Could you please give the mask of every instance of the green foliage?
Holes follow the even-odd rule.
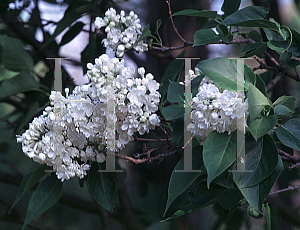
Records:
[[[272,174],[268,177],[254,186],[244,187],[239,187],[239,184],[237,184],[238,187],[241,192],[247,201],[252,207],[261,212],[262,212],[262,205],[269,193],[274,184],[279,176],[282,172],[284,168],[283,165],[281,158],[278,155],[278,162],[276,167]]]
[[[197,171],[193,172],[181,172],[177,170],[183,170],[184,168],[184,158],[181,159],[173,170],[171,176],[168,189],[168,197],[165,211],[165,215],[166,213],[175,199],[187,189],[203,172],[204,168],[202,160],[202,151],[203,151],[201,146],[197,146],[192,149],[193,153],[193,160],[192,162],[193,170],[201,170],[201,172]]]
[[[81,53],[81,63],[83,70],[84,74],[85,73],[87,72],[87,66],[86,68],[87,63],[93,63],[95,59],[96,58],[100,56],[101,54],[105,53],[105,49],[106,50],[101,43],[101,39],[98,36],[94,35],[92,36],[91,36],[88,44],[85,48]]]
[[[181,105],[183,105],[185,100],[184,95],[184,85],[182,85],[176,82],[172,82],[170,81],[167,94],[167,100],[172,103],[176,103],[177,102]]]
[[[267,134],[261,138],[256,141],[250,136],[247,137],[245,141],[245,151],[246,155],[245,162],[245,170],[250,170],[253,172],[233,172],[233,178],[235,182],[239,188],[244,188],[253,186],[258,184],[264,180],[272,174],[278,162],[278,153],[276,145],[271,136]]]
[[[261,91],[251,84],[249,86],[248,96],[248,100],[250,117],[250,123],[260,115],[263,110],[268,109],[271,107],[271,104],[268,99]]]
[[[254,27],[265,28],[273,30],[278,30],[278,29],[277,25],[273,22],[264,19],[265,16],[268,12],[269,11],[265,8],[257,6],[248,6],[231,14],[222,21],[222,24],[229,26],[237,26],[250,27]]]
[[[224,13],[224,18],[225,18],[238,10],[241,3],[241,0],[224,0],[223,4],[221,8],[221,9]]]
[[[25,92],[32,91],[40,91],[40,87],[38,83],[34,78],[30,72],[26,71],[22,71],[20,74],[10,79],[2,81],[2,82],[0,86],[0,99],[6,98],[10,96]],[[19,83],[22,82],[22,84]]]
[[[169,85],[170,81],[177,82],[178,82],[180,74],[184,64],[184,60],[180,59],[174,59],[169,65],[164,74],[160,83],[160,86],[159,91],[161,95],[161,102],[164,102],[166,98]],[[184,57],[185,51],[184,49],[178,56],[176,56],[181,58]]]
[[[70,28],[63,37],[59,45],[62,46],[68,43],[74,39],[82,30],[85,24],[81,22],[77,22],[76,24],[71,27]]]
[[[94,3],[90,3],[85,1],[81,1],[81,2],[70,4],[65,13],[63,18],[57,23],[57,26],[54,32],[51,36],[44,44],[42,48],[42,49],[49,45],[56,37],[78,19],[85,13],[95,8],[95,1]],[[79,24],[78,23],[76,27],[72,29],[72,33],[70,32],[65,41],[69,40],[68,36],[73,36],[73,34],[74,30],[78,30],[77,29],[78,25],[79,27],[82,25]]]
[[[175,13],[171,16],[187,16],[202,17],[206,18],[215,19],[217,15],[217,13],[216,11],[212,11],[204,10],[200,11],[192,9],[185,9],[187,10],[183,10]]]
[[[294,149],[300,151],[300,120],[299,118],[295,118],[288,121],[287,122],[276,129],[276,135],[278,138],[284,145]]]
[[[39,166],[37,169],[27,174],[23,179],[20,185],[17,196],[12,206],[11,207],[9,213],[13,208],[17,203],[18,203],[25,193],[26,193],[35,186],[44,175],[46,175],[46,171],[44,171],[51,168],[50,167],[45,165],[46,164]]]
[[[257,219],[261,218],[263,217],[263,213],[260,212],[251,206],[248,206],[247,211],[248,215]]]
[[[247,99],[249,116],[247,120],[248,129],[245,134],[245,158],[240,163],[252,172],[226,171],[236,167],[238,156],[236,131],[230,134],[213,131],[206,140],[200,140],[197,136],[193,136],[193,172],[184,172],[184,157],[180,160],[174,161],[175,168],[169,168],[172,162],[165,159],[168,153],[184,147],[185,92],[184,85],[178,83],[181,72],[184,65],[184,60],[174,59],[163,72],[159,90],[161,96],[160,111],[162,116],[161,125],[168,134],[168,146],[162,141],[145,143],[146,152],[150,147],[150,153],[138,155],[148,160],[157,153],[151,151],[151,147],[160,149],[167,154],[158,160],[160,164],[163,159],[165,173],[150,179],[143,176],[157,169],[157,165],[141,165],[139,173],[131,172],[128,166],[130,180],[111,172],[99,172],[105,164],[93,163],[86,181],[81,180],[82,190],[86,189],[95,200],[106,210],[102,227],[113,219],[118,219],[122,210],[126,214],[117,226],[111,225],[112,228],[119,228],[126,218],[140,221],[150,229],[165,227],[171,229],[173,222],[157,223],[163,219],[168,220],[180,217],[212,204],[217,216],[214,228],[241,229],[246,216],[245,204],[249,205],[247,211],[248,215],[255,218],[261,218],[265,208],[266,214],[266,229],[271,229],[271,209],[265,201],[271,189],[284,169],[282,159],[278,153],[278,149],[292,155],[294,150],[300,151],[300,131],[299,108],[295,108],[296,97],[288,96],[281,96],[274,102],[272,89],[267,92],[266,87],[278,73],[284,73],[283,78],[290,74],[289,68],[300,66],[300,33],[271,19],[267,20],[268,9],[257,6],[250,6],[240,9],[241,0],[224,0],[221,9],[225,14],[219,15],[216,11],[189,9],[184,9],[172,14],[176,21],[185,20],[182,16],[195,17],[202,23],[195,31],[193,44],[189,42],[183,43],[180,47],[209,45],[215,43],[237,44],[244,43],[238,56],[245,58],[255,55],[259,58],[264,56],[275,63],[275,67],[267,66],[268,72],[259,75],[241,61],[233,58],[219,57],[200,61],[197,66],[203,74],[192,80],[192,98],[197,95],[199,85],[204,76],[210,78],[218,87],[232,91],[243,88]],[[10,111],[3,112],[1,128],[11,127],[19,134],[36,115],[40,114],[49,103],[43,99],[49,96],[53,80],[53,70],[47,73],[46,78],[42,79],[34,70],[36,64],[49,54],[59,55],[60,47],[70,42],[83,31],[84,23],[77,20],[88,14],[92,20],[97,16],[101,16],[111,3],[107,1],[66,0],[62,2],[68,7],[63,17],[56,25],[54,33],[48,36],[45,41],[35,43],[23,36],[6,22],[7,18],[1,15],[10,13],[21,22],[20,9],[5,11],[10,1],[1,2],[0,67],[0,108],[7,110],[7,104],[12,107]],[[53,172],[50,177],[45,178],[47,166],[43,165],[24,176],[15,199],[10,209],[11,216],[25,198],[26,193],[37,186],[30,199],[23,229],[37,216],[49,209],[58,201],[62,192],[62,184]],[[81,53],[81,64],[85,74],[87,70],[86,64],[92,62],[107,50],[102,45],[102,32],[90,30],[89,42]],[[159,32],[165,32],[162,27],[164,20],[158,19],[152,32],[148,23],[137,41],[146,40],[150,48],[169,50]],[[127,192],[121,193],[114,210],[119,190],[119,180],[128,185],[132,182],[132,177],[137,188],[141,182],[143,189],[141,194],[136,193],[134,186],[129,189],[128,210],[119,208],[123,201],[122,196]],[[36,23],[37,19],[32,16],[28,22],[22,22],[26,30],[35,32],[43,26]],[[9,142],[0,140],[1,161],[3,153],[9,152],[13,158],[16,151],[10,150]],[[276,62],[267,55],[270,49],[280,57]],[[58,46],[54,39],[67,30]],[[244,76],[244,83],[237,86],[237,76]],[[176,57],[185,58],[185,49]],[[46,2],[57,5],[57,1],[47,0]],[[28,5],[30,1],[20,1]],[[298,79],[295,73],[292,78]],[[257,28],[255,30],[242,27]],[[129,148],[128,152],[135,150]]]
[[[181,117],[181,119],[176,119],[174,125],[172,135],[172,142],[175,147],[180,147],[184,145],[184,121]]]
[[[111,212],[112,212],[116,198],[118,193],[119,187],[118,181],[116,177],[116,173],[114,172],[99,172],[100,169],[104,169],[99,164],[94,162],[90,170],[87,181],[89,189],[91,193],[91,194],[94,198],[102,207]]]
[[[21,72],[16,72],[5,69],[4,66],[0,66],[0,82],[4,80],[7,80],[12,78],[18,75]]]
[[[203,74],[213,80],[216,85],[224,89],[235,91],[237,90],[237,75],[241,76],[245,76],[245,90],[247,91],[249,87],[249,83],[255,84],[256,79],[255,75],[251,69],[246,65],[244,65],[244,73],[241,72],[237,72],[237,62],[242,63],[239,60],[220,57],[221,58],[207,59],[209,60],[200,61],[196,66],[201,70]],[[244,88],[244,86],[239,86],[239,88]]]
[[[229,188],[227,189],[222,191],[218,196],[218,201],[219,203],[224,209],[229,210],[235,207],[235,206],[239,204],[239,203],[243,197],[240,191],[236,188]]]
[[[264,117],[260,117],[256,119],[250,124],[249,129],[252,135],[255,139],[257,142],[257,139],[263,136],[269,132],[276,124],[278,120],[278,118],[274,115],[269,115],[271,116]]]
[[[63,183],[59,180],[57,178],[55,174],[53,174],[49,177],[38,185],[36,190],[35,191],[32,195],[30,199],[24,224],[22,228],[22,230],[26,227],[27,224],[31,222],[34,218],[47,210],[53,206],[59,199],[61,195],[62,191]]]
[[[267,48],[267,44],[264,42],[255,42],[257,43],[252,43],[247,45],[242,48],[241,53],[243,58],[250,57],[254,55],[260,54],[263,51]]]
[[[185,112],[185,108],[181,105],[180,105],[174,104],[176,105],[171,105],[164,107],[163,106],[162,113],[166,120],[174,120],[183,117]]]
[[[196,33],[194,35],[194,46],[206,45],[209,44],[217,42],[220,40],[220,36],[216,34],[213,30],[209,29],[203,29],[196,31]]]
[[[229,167],[236,159],[236,144],[237,140],[236,138],[236,134],[233,133],[229,135],[226,133],[218,133],[214,130],[208,137],[204,144],[203,149],[203,161],[208,174],[207,183],[208,189],[211,182],[212,181]],[[218,143],[217,145],[214,143]]]
[[[190,213],[199,209],[215,203],[218,201],[218,196],[220,193],[224,188],[224,187],[214,183],[213,182],[208,190],[205,180],[198,185],[194,191],[191,191],[187,192],[188,198],[188,203],[181,207],[171,216],[166,219],[167,220],[168,220],[182,216]]]
[[[33,67],[33,60],[31,56],[25,51],[23,47],[24,45],[22,41],[16,38],[10,37],[6,35],[0,35],[0,44],[2,48],[1,63],[2,64],[4,65],[5,69],[16,72],[19,72],[23,70],[28,70],[30,71]]]

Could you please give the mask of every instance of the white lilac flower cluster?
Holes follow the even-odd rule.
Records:
[[[96,29],[99,29],[106,26],[105,31],[107,34],[107,38],[103,39],[102,43],[104,43],[104,47],[113,49],[117,57],[122,57],[125,50],[131,47],[138,52],[143,52],[148,50],[148,46],[142,40],[137,42],[141,34],[141,25],[137,15],[132,11],[130,12],[128,16],[125,16],[125,12],[123,10],[117,15],[115,9],[111,8],[106,11],[104,18],[96,17],[94,24]]]
[[[159,85],[154,79],[153,75],[149,73],[145,75],[145,68],[138,68],[139,79],[134,77],[135,72],[134,69],[124,66],[124,61],[117,58],[110,58],[104,54],[95,60],[95,66],[89,62],[87,74],[92,83],[75,87],[72,94],[64,96],[59,92],[52,91],[50,98],[52,106],[47,107],[41,116],[35,118],[28,128],[21,136],[17,135],[17,141],[22,143],[22,148],[24,153],[35,161],[52,166],[57,175],[57,177],[63,181],[75,176],[82,178],[86,175],[92,161],[104,162],[106,150],[113,151],[118,151],[124,148],[127,143],[134,140],[133,135],[137,131],[141,136],[159,124],[160,120],[155,113],[158,109],[158,104],[160,99],[160,95],[158,91]],[[108,110],[109,105],[113,110],[113,113],[109,115]],[[110,125],[108,125],[110,119],[115,122]],[[109,137],[109,133],[114,135]]]
[[[198,90],[198,94],[192,100],[193,103],[192,108],[192,122],[187,128],[191,131],[193,135],[197,135],[203,140],[205,140],[211,132],[215,130],[220,133],[228,132],[228,134],[238,129],[243,131],[246,125],[245,120],[248,115],[247,108],[248,110],[248,105],[247,98],[244,102],[244,94],[238,94],[234,92],[226,90],[223,91],[219,88],[208,78],[204,77],[199,86]]]

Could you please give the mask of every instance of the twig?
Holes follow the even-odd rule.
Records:
[[[289,191],[300,188],[300,185],[296,185],[298,186],[288,186],[287,188],[278,190],[276,191],[270,192],[269,195],[275,194],[287,191]]]
[[[156,139],[144,138],[140,138],[136,137],[135,139],[134,137],[134,141],[141,141],[156,142],[165,142],[171,139]]]
[[[293,156],[280,149],[278,149],[279,154],[281,155],[283,160],[290,163],[292,163],[295,165],[289,166],[289,170],[290,170],[300,165],[300,158],[295,156]]]
[[[169,12],[170,17],[173,28],[175,32],[180,39],[185,45],[187,42],[179,33],[174,23],[171,10],[170,1],[172,0],[167,0],[166,3],[168,4]]]
[[[263,54],[269,58],[277,67],[281,68],[281,66],[269,52],[268,53],[266,49],[265,51],[264,49]]]
[[[126,162],[131,162],[135,164],[139,164],[148,162],[152,162],[158,160],[160,161],[162,159],[169,156],[173,156],[182,151],[182,149],[177,149],[177,150],[161,154],[158,155],[153,157],[148,158],[136,159],[132,157],[127,156],[119,154],[115,154],[115,156],[119,159],[124,159],[128,161]]]
[[[267,66],[260,58],[255,55],[253,55],[253,57],[260,65],[257,67],[252,68],[253,71],[260,69],[263,69],[276,70],[278,71],[278,69],[279,68]]]
[[[191,46],[195,45],[194,44],[193,42],[187,42],[179,46],[175,47],[169,47],[163,46],[159,47],[155,46],[152,46],[151,49],[156,50],[163,51],[177,50],[185,48]],[[226,43],[222,41],[220,41],[208,44],[208,45],[213,44],[227,44],[225,45],[232,44],[248,44],[252,43],[253,40],[251,39],[246,38],[246,39],[239,40],[237,39],[233,40],[229,43]]]
[[[294,66],[294,69],[297,75],[298,80],[296,81],[300,81],[300,77],[299,73],[296,66],[295,68]]]
[[[280,72],[266,87],[266,92],[268,92],[280,79],[284,76],[285,72]]]

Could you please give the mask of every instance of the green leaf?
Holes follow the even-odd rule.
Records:
[[[21,230],[25,229],[26,225],[31,222],[34,218],[47,210],[53,206],[59,199],[61,195],[62,191],[63,184],[58,178],[57,180],[56,174],[53,173],[52,175],[43,181],[38,185],[36,190],[33,193],[30,199],[24,224]]]
[[[172,16],[187,16],[202,17],[206,18],[215,19],[217,15],[217,11],[212,11],[204,10],[200,11],[192,9],[187,9],[180,11],[173,14]]]
[[[162,109],[162,113],[166,120],[173,120],[183,117],[185,113],[185,108],[181,105],[169,105],[171,106],[167,106]]]
[[[263,42],[258,42],[256,43],[252,43],[247,45],[242,48],[241,53],[243,58],[249,57],[255,55],[262,53],[266,48],[267,50],[267,43]]]
[[[218,195],[218,199],[219,203],[224,209],[228,210],[232,208],[238,204],[243,197],[239,190],[236,188],[229,188],[225,190],[224,190]]]
[[[252,30],[249,34],[248,32],[248,37],[255,41],[256,42],[263,42],[263,40],[261,34],[256,30]]]
[[[300,33],[293,29],[290,29],[291,32],[293,37],[293,42],[298,43],[296,44],[300,45]]]
[[[4,66],[0,66],[0,84],[1,82],[1,81],[10,79],[18,75],[19,74],[21,73],[19,72],[11,71],[4,68]]]
[[[265,95],[267,95],[265,82],[264,81],[260,75],[256,74],[256,82],[255,86]]]
[[[275,31],[274,31],[267,29],[264,28],[263,31],[265,32],[266,36],[269,41],[273,40],[278,41],[283,41],[282,37]]]
[[[216,29],[219,34],[220,37],[222,38],[223,42],[228,43],[230,43],[232,40],[233,39],[233,35],[232,35],[230,30],[228,30],[227,26],[220,24],[218,25],[217,25]]]
[[[172,215],[168,218],[165,220],[168,220],[182,216],[195,211],[199,209],[215,203],[218,201],[218,195],[223,189],[224,191],[224,187],[214,183],[211,183],[211,185],[209,189],[208,189],[205,181],[202,181],[197,187],[194,191],[189,191],[187,192],[189,200],[189,202],[178,210]]]
[[[4,64],[5,69],[17,72],[24,70],[32,70],[34,63],[32,57],[24,50],[22,41],[16,38],[10,37],[6,35],[0,35],[0,44],[2,47],[2,52],[1,59],[3,66]]]
[[[169,84],[170,81],[177,82],[178,82],[179,77],[182,69],[184,65],[184,60],[182,59],[174,59],[169,65],[166,70],[164,74],[160,83],[159,91],[161,95],[161,102],[164,102],[166,98]],[[184,57],[185,51],[184,49],[178,56],[176,56],[181,58]]]
[[[85,24],[81,22],[77,22],[76,24],[71,27],[70,28],[65,34],[62,38],[61,42],[60,42],[59,46],[62,46],[68,43],[74,39],[82,30]]]
[[[21,133],[25,126],[29,124],[28,123],[32,121],[35,116],[40,113],[45,109],[45,107],[49,105],[49,102],[48,102],[43,106],[41,108],[38,101],[32,101],[34,102],[30,103],[29,107],[25,114],[20,121],[17,127],[15,132],[17,133]]]
[[[252,135],[257,142],[257,139],[263,136],[269,132],[276,124],[278,120],[276,116],[274,115],[269,115],[271,116],[264,117],[260,117],[256,119],[250,124],[249,129]]]
[[[183,105],[185,103],[184,90],[184,85],[178,84],[180,83],[170,81],[167,94],[167,99],[169,102],[174,103],[178,102],[178,103]]]
[[[245,149],[246,153],[245,160],[245,170],[253,170],[253,172],[233,172],[233,179],[236,184],[240,188],[250,187],[258,184],[264,180],[272,174],[275,169],[278,162],[278,153],[276,145],[274,141],[271,136],[267,134],[262,138],[261,138],[256,141],[250,136],[247,137],[245,141]]]
[[[265,109],[266,105],[270,107],[271,105],[267,97],[258,89],[250,83],[249,85],[248,98],[248,108],[250,115],[250,123],[261,114],[261,111]]]
[[[104,208],[110,212],[114,211],[113,210],[114,204],[118,193],[119,187],[115,172],[98,172],[101,168],[98,163],[94,162],[93,161],[91,168],[89,172],[87,181],[89,189],[92,195],[97,202]]]
[[[221,15],[217,15],[216,20],[210,20],[201,27],[201,29],[215,28],[215,27],[221,23],[219,22],[223,20],[222,19]]]
[[[151,36],[150,25],[151,24],[147,24],[143,30],[141,35],[137,41],[134,43],[136,44],[143,39],[149,36]]]
[[[79,3],[81,4],[76,4],[76,3],[69,5],[68,9],[65,12],[64,16],[57,24],[57,26],[54,32],[51,36],[44,44],[41,49],[42,50],[52,42],[55,38],[56,37],[67,28],[70,27],[73,22],[80,18],[83,14],[95,9],[95,5],[94,3],[84,2],[83,1]]]
[[[248,215],[254,218],[258,219],[263,217],[263,213],[260,211],[259,211],[251,206],[248,206],[247,211]]]
[[[2,81],[1,85],[0,86],[0,100],[7,97],[17,94],[17,93],[21,93],[29,91],[40,91],[38,82],[36,81],[30,73],[26,71],[22,71],[21,73],[13,78],[6,80]]]
[[[278,41],[270,40],[272,41],[268,41],[267,44],[269,48],[278,52],[284,52],[289,48],[290,42],[288,41]]]
[[[260,212],[262,212],[262,205],[264,202],[274,184],[277,180],[277,179],[284,169],[282,161],[280,156],[278,154],[277,159],[278,157],[278,162],[276,167],[272,174],[264,180],[258,184],[250,187],[246,187],[242,188],[238,186],[239,189],[245,198],[252,207]]]
[[[280,64],[283,65],[287,64],[291,59],[292,57],[292,52],[284,52],[280,55],[279,60]]]
[[[237,143],[236,134],[232,132],[231,136],[226,133],[218,133],[214,130],[208,137],[204,144],[203,149],[203,161],[208,174],[207,183],[208,188],[210,184],[213,179],[214,179],[227,169],[236,159],[236,147]]]
[[[192,46],[196,46],[205,45],[218,42],[221,39],[219,35],[218,35],[211,29],[203,29],[196,31],[194,35],[194,45]]]
[[[237,62],[242,63],[236,59],[232,59],[221,57],[210,59],[201,61],[196,65],[202,72],[205,75],[213,81],[218,86],[224,89],[235,91],[237,90],[237,75],[243,76],[243,72],[237,72]],[[244,64],[245,90],[248,90],[249,83],[255,84],[256,77],[251,68]],[[243,88],[244,84],[239,86],[239,88]]]
[[[285,115],[292,115],[293,111],[286,107],[287,106],[282,105],[278,105],[274,107],[274,113],[277,117],[281,117]]]
[[[289,147],[298,151],[300,151],[300,119],[298,118],[294,118],[289,120],[283,125],[282,125],[276,129],[276,134],[278,138],[284,145]]]
[[[198,76],[192,80],[192,97],[195,97],[198,93],[198,89],[200,84],[202,80],[205,76],[206,75],[202,74]]]
[[[295,102],[295,97],[291,96],[282,96],[278,98],[273,104],[274,108],[275,107],[278,105],[283,105],[287,107],[289,109],[294,112]]]
[[[253,27],[266,28],[274,30],[278,30],[278,29],[277,25],[273,22],[264,19],[265,15],[268,13],[268,9],[262,7],[256,6],[249,6],[244,8],[233,13],[224,19],[221,24],[222,24],[230,26],[236,26]]]
[[[26,175],[23,179],[20,185],[17,196],[14,202],[9,211],[10,212],[13,208],[20,200],[23,196],[25,194],[43,177],[46,173],[45,170],[50,169],[50,167],[45,165],[40,165],[38,168],[31,172],[27,174]]]
[[[225,18],[238,10],[241,3],[241,0],[224,0],[223,4],[221,8],[221,9],[224,13],[224,18]]]
[[[193,153],[193,159],[192,164],[193,170],[201,170],[202,172],[175,172],[178,170],[183,170],[184,168],[184,158],[181,159],[173,170],[171,176],[168,189],[168,197],[165,211],[165,215],[166,213],[173,202],[176,198],[186,190],[188,189],[188,188],[202,173],[204,169],[203,165],[202,156],[202,150],[203,152],[202,146],[198,145],[192,149]]]
[[[172,135],[172,142],[175,147],[182,147],[184,144],[184,120],[182,119],[176,119],[174,125]]]
[[[93,35],[92,35],[89,41],[89,43],[81,53],[81,62],[83,69],[83,73],[86,73],[87,71],[87,63],[94,63],[96,58],[100,56],[105,53],[106,49],[107,48],[104,48],[101,42],[101,38],[95,34]]]
[[[267,222],[267,230],[272,230],[271,227],[271,210],[268,203],[264,204],[263,206],[266,212]]]
[[[159,18],[156,22],[156,26],[155,33],[157,34],[159,29],[162,24],[162,20],[160,19]]]

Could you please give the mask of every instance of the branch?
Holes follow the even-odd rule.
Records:
[[[179,46],[175,47],[169,47],[163,46],[159,47],[155,46],[152,46],[151,49],[155,50],[164,51],[162,52],[173,50],[177,50],[185,48],[191,46],[195,45],[194,44],[193,42],[187,42]],[[248,38],[240,40],[236,39],[232,40],[230,43],[226,43],[222,41],[220,41],[208,44],[208,45],[213,44],[227,44],[225,45],[234,44],[248,44],[253,43],[253,40]]]
[[[115,158],[116,157],[119,159],[125,159],[127,163],[130,162],[134,163],[135,164],[139,164],[143,163],[156,161],[158,160],[160,162],[165,158],[169,156],[173,156],[177,154],[182,151],[184,150],[180,149],[177,149],[177,150],[165,153],[163,153],[153,157],[149,157],[140,159],[136,159],[132,157],[127,156],[119,154],[115,154]],[[157,148],[153,150],[157,150],[160,148]]]
[[[171,10],[170,1],[172,0],[167,0],[166,3],[168,4],[169,12],[170,17],[173,28],[175,32],[180,39],[185,45],[187,42],[179,33],[174,23]]]
[[[275,191],[269,193],[269,195],[275,194],[287,191],[290,191],[295,189],[299,189],[300,187],[300,185],[296,185],[298,186],[289,186],[286,188]]]
[[[267,66],[260,58],[255,55],[253,55],[253,57],[260,65],[258,67],[254,67],[252,70],[254,71],[259,69],[263,69],[276,70],[278,71],[278,68],[274,67]]]
[[[272,80],[266,87],[266,92],[267,92],[281,79],[285,74],[284,70],[283,72],[281,72],[277,75],[276,76],[273,80],[272,78]]]

